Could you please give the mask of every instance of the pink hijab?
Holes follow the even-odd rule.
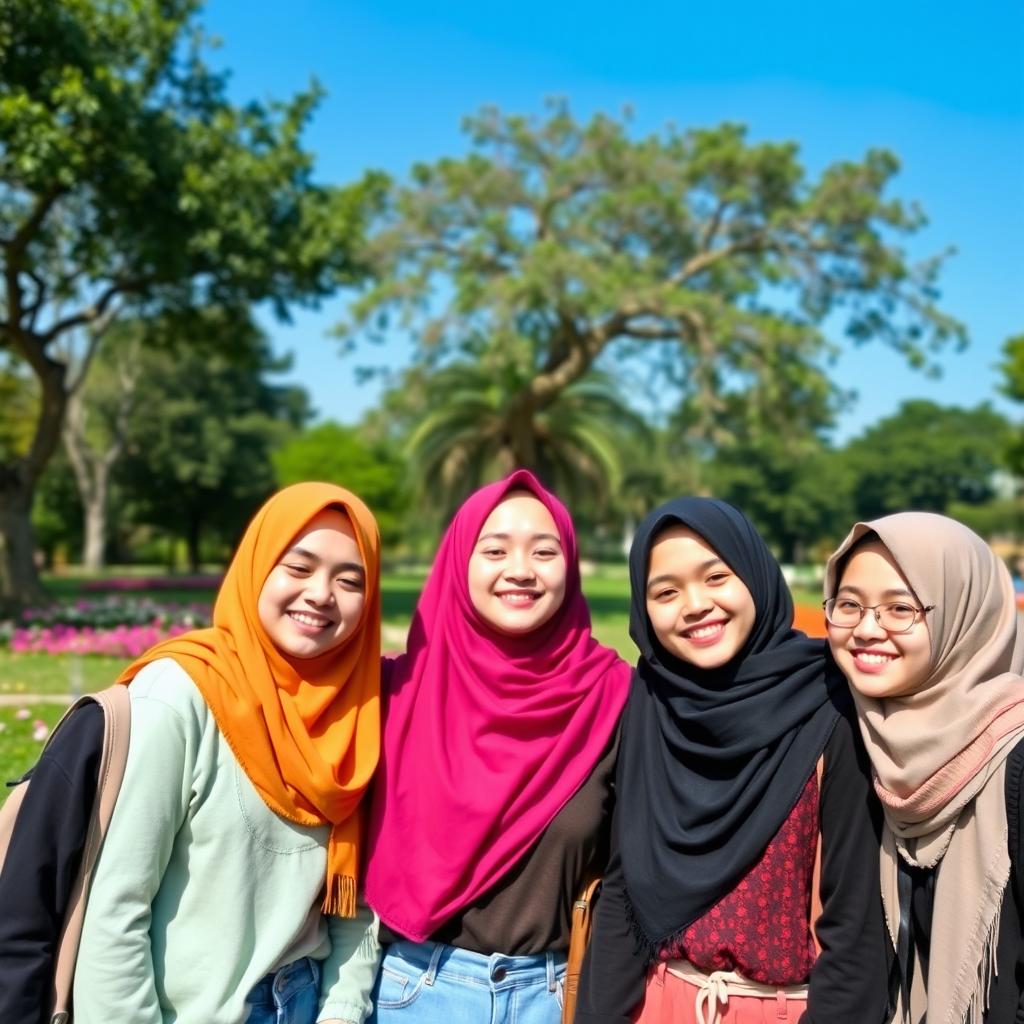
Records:
[[[583,784],[611,740],[628,694],[630,669],[615,651],[601,645],[592,637],[589,612],[581,590],[575,533],[567,509],[526,470],[476,491],[459,509],[445,534],[414,615],[406,654],[393,662],[386,685],[384,734],[369,827],[366,900],[389,927],[416,941],[425,941],[438,927],[497,883],[532,847],[556,815]],[[559,611],[536,632],[516,639],[490,629],[472,607],[467,581],[469,559],[484,522],[506,493],[527,488],[550,510],[560,536],[567,563],[566,597]]]

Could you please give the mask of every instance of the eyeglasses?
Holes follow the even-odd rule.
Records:
[[[904,602],[895,602],[869,606],[863,606],[858,602],[849,598],[832,598],[823,602],[826,619],[832,625],[839,628],[852,628],[858,625],[867,611],[872,611],[879,626],[888,633],[897,634],[909,632],[926,613],[933,610],[935,606],[920,607]]]

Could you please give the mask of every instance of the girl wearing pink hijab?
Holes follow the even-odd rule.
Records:
[[[556,1024],[560,1019],[572,906],[587,872],[603,866],[620,717],[628,691],[630,670],[617,653],[594,640],[580,582],[575,534],[567,509],[528,472],[521,470],[474,493],[457,512],[442,541],[413,620],[407,652],[385,671],[385,727],[369,827],[366,900],[379,915],[386,951],[374,994],[376,1022],[398,1020],[423,1024],[490,1021],[494,1024]]]

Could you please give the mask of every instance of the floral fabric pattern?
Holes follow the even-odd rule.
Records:
[[[810,894],[819,830],[817,773],[812,774],[796,804],[760,859],[735,888],[659,952],[662,959],[684,959],[704,971],[736,971],[748,979],[768,985],[781,986],[805,983],[817,954],[810,926]]]

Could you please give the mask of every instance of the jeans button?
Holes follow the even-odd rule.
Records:
[[[497,967],[492,973],[492,981],[499,982],[504,980],[507,975],[506,969],[502,967]]]

